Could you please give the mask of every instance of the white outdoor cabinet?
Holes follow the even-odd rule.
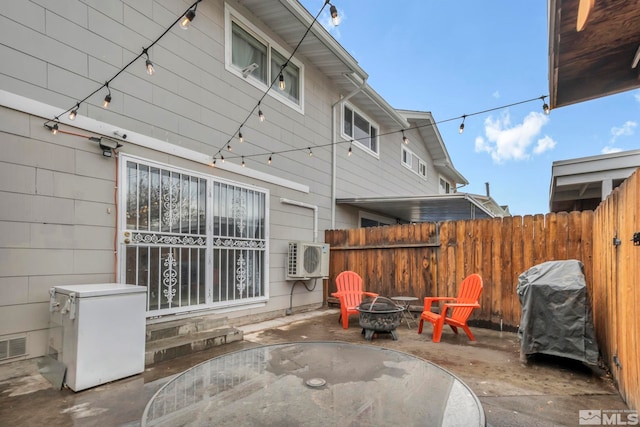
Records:
[[[144,366],[146,315],[146,287],[113,283],[101,284],[57,286],[50,289],[50,318],[51,324],[49,350],[66,368],[65,384],[75,392],[143,372]]]

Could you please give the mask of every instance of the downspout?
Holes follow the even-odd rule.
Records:
[[[340,95],[340,99],[332,105],[332,127],[331,131],[332,135],[332,150],[331,195],[331,229],[335,228],[336,191],[337,185],[337,124],[336,126],[337,118],[337,113],[336,108],[359,92],[363,90],[367,84],[367,78],[364,78],[361,84],[351,92],[345,96]]]

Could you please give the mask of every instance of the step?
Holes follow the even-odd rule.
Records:
[[[159,340],[164,339],[182,336],[215,329],[228,326],[228,319],[225,317],[217,317],[209,316],[207,317],[184,318],[172,321],[148,325],[146,328],[146,342],[148,343]]]
[[[145,366],[149,366],[164,361],[191,354],[195,352],[206,350],[218,346],[244,339],[242,330],[227,326],[223,326],[212,329],[148,341],[145,350]]]

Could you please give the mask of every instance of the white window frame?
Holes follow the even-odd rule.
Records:
[[[405,167],[412,171],[413,171],[412,166],[413,156],[413,152],[409,149],[403,146],[401,146],[401,164]],[[405,156],[409,160],[407,161],[405,160]]]
[[[360,228],[362,228],[362,220],[364,219],[377,222],[379,226],[390,225],[394,225],[398,223],[396,219],[369,213],[364,211],[359,211],[358,226]]]
[[[453,190],[453,186],[452,183],[441,175],[439,177],[438,184],[439,194],[449,194],[453,193],[452,188]],[[447,193],[446,188],[442,188],[441,181],[443,181],[447,184],[449,185],[449,190]]]
[[[345,102],[342,103],[340,115],[341,119],[340,123],[341,123],[340,129],[341,137],[348,141],[353,141],[355,146],[361,149],[379,159],[380,145],[380,128],[378,124],[372,120],[360,110],[349,103]],[[345,107],[349,108],[353,114],[357,114],[369,123],[370,130],[369,131],[369,136],[371,139],[371,128],[375,128],[376,134],[375,138],[376,152],[369,147],[355,138],[353,135],[349,135],[344,132],[345,124]],[[352,128],[355,126],[352,117]]]
[[[271,53],[272,49],[277,51],[282,57],[289,58],[291,53],[266,35],[259,29],[232,7],[225,3],[225,69],[231,73],[239,77],[260,90],[266,92],[270,84],[278,76],[272,76],[271,71]],[[249,74],[246,78],[242,75],[242,70],[232,63],[232,23],[236,24],[267,47],[266,68],[267,66],[267,84]],[[304,64],[294,57],[288,61],[299,69],[298,84],[298,103],[280,92],[277,86],[268,90],[268,95],[304,115]],[[285,84],[289,83],[285,79]]]
[[[419,169],[418,173],[422,178],[426,179],[427,177],[427,165],[425,161],[419,160]]]

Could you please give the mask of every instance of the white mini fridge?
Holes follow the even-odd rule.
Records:
[[[58,286],[51,288],[49,354],[65,366],[64,384],[75,392],[143,372],[145,358],[146,298],[146,287],[113,283],[101,284]]]

